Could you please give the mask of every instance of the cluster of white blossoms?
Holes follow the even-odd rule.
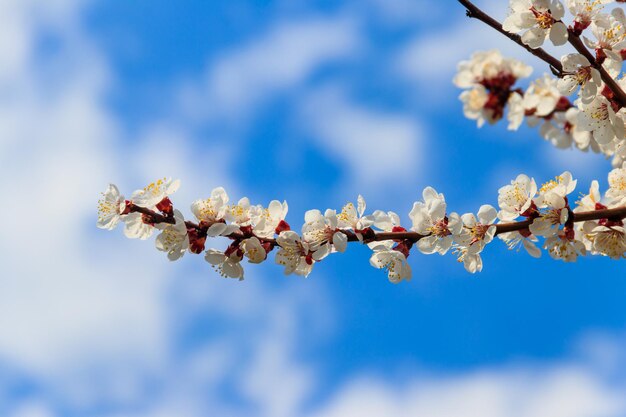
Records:
[[[192,222],[173,206],[169,197],[178,188],[179,182],[163,179],[133,193],[131,199],[125,200],[115,185],[109,185],[99,203],[98,227],[111,230],[122,221],[126,237],[145,239],[157,231],[156,248],[173,261],[180,259],[185,253],[204,254],[205,259],[223,277],[244,279],[243,261],[256,264],[264,262],[275,249],[275,262],[283,267],[285,274],[309,275],[315,264],[332,254],[346,252],[349,242],[360,242],[372,250],[370,265],[387,271],[389,280],[394,283],[412,278],[411,268],[407,260],[413,248],[426,255],[453,253],[470,273],[482,271],[483,263],[480,253],[498,236],[511,250],[522,245],[533,258],[541,256],[541,246],[554,258],[570,262],[585,254],[600,254],[616,259],[626,256],[626,235],[622,219],[626,216],[626,164],[610,172],[608,179],[610,187],[602,198],[597,181],[593,182],[589,191],[572,208],[569,199],[577,184],[568,171],[538,188],[534,179],[522,174],[498,191],[498,209],[489,205],[482,205],[476,214],[449,212],[444,195],[429,187],[423,190],[421,200],[415,202],[408,216],[411,226],[403,228],[399,214],[377,210],[366,215],[366,202],[360,195],[356,204],[348,203],[339,211],[332,209],[306,211],[300,233],[293,231],[285,219],[288,209],[287,202],[272,201],[268,206],[254,205],[245,197],[232,205],[224,188],[215,188],[207,198],[191,203]],[[221,238],[228,242],[225,249],[206,248],[207,238]]]
[[[487,121],[491,125],[502,119],[506,105],[513,106],[520,96],[513,88],[518,79],[529,77],[532,72],[532,68],[516,59],[504,58],[497,50],[477,52],[473,54],[471,60],[459,62],[457,74],[453,81],[458,87],[466,89],[460,96],[463,103],[463,110],[466,117],[477,121],[479,128]]]
[[[565,6],[558,0],[510,0],[510,13],[502,25],[503,31],[520,35],[520,42],[533,49],[538,49],[548,38],[553,45],[559,46],[569,41],[577,52],[561,56],[559,68],[553,68],[554,75],[545,74],[524,89],[514,85],[517,80],[531,75],[531,68],[514,59],[503,58],[498,51],[476,52],[469,61],[460,62],[454,83],[464,90],[460,97],[463,103],[465,116],[478,121],[479,128],[486,120],[490,125],[501,119],[506,107],[509,130],[517,130],[525,119],[530,127],[538,126],[541,136],[558,148],[575,147],[583,151],[590,150],[613,158],[613,166],[620,166],[626,158],[626,93],[626,79],[621,75],[623,60],[626,55],[626,17],[621,7],[617,7],[608,12],[606,6],[613,0],[567,0]],[[567,9],[571,15],[571,23],[568,27],[563,21]]]

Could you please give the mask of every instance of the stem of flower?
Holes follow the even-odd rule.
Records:
[[[530,53],[547,63],[550,67],[550,69],[555,76],[561,77],[563,73],[561,61],[540,48],[534,49],[523,43],[520,36],[516,34],[510,33],[504,30],[501,23],[494,19],[477,7],[469,0],[458,0],[460,4],[466,8],[468,17],[477,19],[488,25],[513,41],[525,49]]]

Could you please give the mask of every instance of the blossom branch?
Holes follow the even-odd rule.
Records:
[[[371,232],[365,231],[365,237],[360,238],[356,233],[350,230],[342,229],[338,231],[346,235],[348,242],[378,242],[390,240],[391,241],[409,241],[415,243],[424,238],[431,235],[408,231],[388,232],[376,232],[370,229]],[[613,221],[620,221],[626,218],[626,206],[622,206],[608,209],[602,209],[573,213],[571,217],[573,223],[606,219]],[[511,232],[527,230],[534,220],[533,217],[522,221],[497,223],[495,226],[496,230],[494,235],[498,235]],[[152,219],[154,224],[162,223],[175,224],[174,219],[160,214],[153,210],[133,205],[130,212],[139,212],[148,216]],[[244,233],[238,231],[224,237],[235,239],[242,239],[251,237],[255,237],[264,242],[276,244],[276,239],[259,237],[252,232]],[[201,225],[187,220],[185,223],[188,228],[193,228],[206,231],[211,223]]]
[[[469,61],[461,61],[454,83],[465,91],[460,95],[465,116],[476,121],[479,127],[485,123],[494,124],[503,118],[506,112],[509,130],[517,130],[524,121],[531,127],[537,127],[541,136],[558,148],[563,149],[574,147],[582,151],[591,151],[612,158],[612,165],[619,168],[626,159],[626,79],[616,77],[621,71],[626,54],[626,17],[621,9],[616,8],[607,13],[601,12],[608,1],[570,0],[566,5],[574,20],[564,24],[565,8],[561,0],[509,0],[509,16],[500,24],[478,9],[469,0],[458,0],[468,8],[468,14],[481,20],[518,43],[521,41],[529,52],[535,54],[547,40],[555,46],[571,45],[575,49],[561,57],[558,79],[546,74],[535,80],[525,89],[514,86],[517,80],[528,77],[532,69],[518,60],[503,57],[498,51],[475,52]]]
[[[359,195],[356,205],[348,202],[339,212],[331,209],[307,211],[300,234],[293,231],[285,219],[288,210],[287,203],[274,200],[268,206],[252,205],[245,196],[235,204],[228,204],[230,198],[222,187],[215,188],[209,198],[194,201],[190,208],[197,221],[187,221],[179,210],[175,209],[169,197],[178,187],[178,182],[164,179],[134,193],[127,201],[114,185],[110,184],[99,203],[98,227],[110,230],[121,222],[125,224],[124,234],[130,238],[147,239],[157,230],[156,247],[172,260],[180,259],[187,252],[196,254],[205,253],[205,258],[222,276],[243,279],[242,259],[247,258],[252,263],[262,263],[276,248],[275,261],[285,267],[285,273],[307,276],[311,272],[313,265],[332,253],[344,252],[349,242],[365,243],[373,252],[369,262],[377,268],[386,269],[392,283],[411,278],[411,269],[406,260],[414,247],[424,254],[446,254],[451,248],[470,273],[482,270],[481,252],[497,235],[511,249],[521,244],[534,257],[541,256],[541,251],[535,244],[539,237],[545,238],[544,246],[553,258],[571,262],[587,252],[618,258],[626,257],[626,235],[623,220],[626,216],[626,165],[609,173],[610,187],[603,199],[599,192],[597,181],[593,182],[589,192],[578,201],[576,209],[569,206],[568,197],[575,189],[577,183],[567,171],[538,188],[534,180],[523,174],[499,190],[498,202],[500,211],[489,205],[481,206],[477,214],[448,212],[444,195],[429,187],[422,191],[423,200],[415,202],[409,214],[412,224],[410,228],[402,228],[400,218],[396,213],[377,210],[366,216],[366,201]],[[224,237],[232,241],[225,250],[206,249],[207,238]]]
[[[468,17],[478,19],[510,39],[528,51],[528,52],[542,60],[548,64],[553,74],[560,77],[563,73],[562,63],[556,58],[540,48],[533,49],[524,43],[519,35],[505,31],[502,26],[502,24],[484,12],[468,0],[458,0],[460,4],[466,8]]]
[[[598,70],[601,76],[602,80],[614,94],[614,99],[619,103],[621,107],[626,107],[626,93],[593,55],[583,43],[579,35],[575,33],[575,31],[570,29],[568,39],[570,44],[575,48],[577,52],[584,56],[591,64],[595,68]]]

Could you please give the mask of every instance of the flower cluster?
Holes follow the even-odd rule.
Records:
[[[454,79],[454,83],[459,87],[467,90],[462,93],[460,97],[463,103],[463,109],[466,117],[477,121],[480,128],[486,120],[490,124],[494,124],[503,117],[505,107],[520,100],[520,92],[513,89],[518,79],[527,77],[532,73],[532,68],[515,59],[504,58],[497,50],[490,51],[474,53],[469,61],[462,61],[458,67],[458,72]]]
[[[254,205],[245,197],[232,205],[224,188],[215,188],[207,198],[194,201],[190,208],[194,221],[186,220],[181,212],[173,207],[170,196],[178,188],[179,182],[163,179],[133,193],[130,199],[125,200],[115,185],[109,185],[99,203],[98,227],[110,230],[123,222],[125,235],[130,238],[146,239],[157,231],[156,248],[174,262],[187,253],[204,254],[205,259],[223,277],[244,279],[243,259],[255,264],[264,262],[275,249],[275,262],[283,267],[285,274],[310,275],[314,265],[332,254],[346,252],[349,242],[359,242],[371,248],[370,265],[386,270],[389,280],[395,283],[412,278],[411,268],[407,260],[413,248],[426,255],[453,253],[470,273],[482,271],[483,263],[480,253],[498,236],[511,250],[522,245],[533,258],[541,255],[541,245],[554,258],[570,262],[587,253],[604,255],[616,259],[626,256],[626,235],[622,218],[626,217],[626,164],[613,170],[608,176],[610,187],[602,198],[597,181],[593,182],[589,191],[572,208],[569,197],[578,184],[567,171],[538,188],[534,179],[522,174],[498,191],[498,209],[489,205],[482,205],[476,213],[459,214],[448,210],[444,195],[429,187],[423,190],[421,200],[415,202],[408,215],[411,225],[403,228],[399,214],[377,210],[366,215],[366,202],[360,195],[356,204],[348,203],[339,211],[332,209],[306,211],[300,233],[293,231],[285,219],[288,209],[287,202],[271,201],[268,206]],[[207,238],[221,238],[229,242],[225,249],[206,248]]]
[[[568,41],[577,52],[564,55],[559,61],[542,50],[536,53],[551,65],[554,76],[546,74],[534,81],[524,90],[508,84],[496,93],[501,100],[486,99],[491,90],[485,89],[483,80],[479,77],[469,78],[467,72],[511,74],[511,80],[530,74],[530,70],[512,72],[509,68],[525,68],[524,64],[513,59],[503,58],[498,51],[476,52],[469,61],[460,62],[454,83],[465,90],[460,96],[466,117],[477,120],[480,128],[484,120],[494,123],[500,119],[508,105],[508,128],[516,131],[525,120],[530,127],[538,126],[541,136],[558,148],[575,147],[583,151],[590,150],[613,158],[613,166],[620,166],[626,158],[626,95],[624,91],[626,80],[619,77],[626,52],[626,17],[621,7],[605,12],[605,6],[614,1],[608,0],[567,0],[566,7],[558,0],[510,0],[510,13],[502,25],[502,31],[520,35],[519,42],[535,51],[548,39],[557,47]],[[563,21],[566,8],[573,16],[568,28]]]

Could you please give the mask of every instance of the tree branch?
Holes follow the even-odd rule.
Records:
[[[616,208],[604,209],[574,213],[571,215],[573,223],[596,220],[606,219],[614,221],[619,221],[626,218],[626,206]],[[367,242],[392,240],[401,241],[407,240],[412,242],[416,242],[429,235],[423,235],[416,232],[404,231],[406,232],[375,232],[370,236],[366,236],[364,240]],[[517,222],[511,222],[495,224],[496,228],[496,235],[510,232],[526,230],[532,223],[532,219],[528,219]],[[159,223],[175,224],[174,218],[165,216],[146,208],[140,207],[133,205],[130,212],[136,211],[144,214],[148,216],[152,219],[154,224]],[[187,228],[190,229],[194,228],[199,230],[208,229],[212,223],[204,223],[200,225],[190,221],[186,221]],[[349,242],[354,242],[361,241],[358,237],[356,233],[350,230],[341,230],[347,237]],[[255,235],[252,233],[240,233],[236,232],[226,237],[233,239],[241,239]],[[276,239],[262,238],[258,237],[260,241],[270,243],[276,245]]]
[[[619,103],[621,107],[626,107],[626,94],[624,91],[615,80],[596,59],[593,55],[583,43],[578,35],[569,30],[569,35],[568,39],[570,44],[591,63],[591,65],[599,71],[602,79],[606,85],[610,88],[614,95],[615,100]]]
[[[540,48],[534,49],[523,43],[520,36],[516,34],[510,33],[504,30],[501,23],[491,17],[476,6],[469,0],[458,0],[460,4],[467,8],[467,17],[478,19],[510,39],[528,51],[528,52],[542,60],[548,64],[553,74],[559,77],[563,75],[562,63],[556,58]]]

